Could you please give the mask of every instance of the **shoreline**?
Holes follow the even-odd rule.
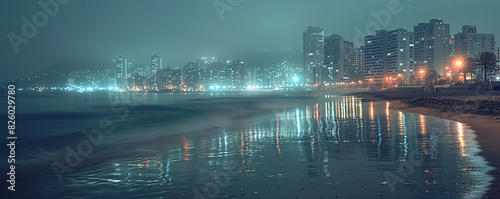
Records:
[[[421,105],[411,106],[408,102],[401,99],[392,99],[388,96],[386,97],[378,94],[374,97],[374,93],[368,92],[356,92],[351,94],[362,98],[366,101],[387,101],[391,103],[390,108],[393,109],[408,112],[420,114],[456,121],[463,123],[470,127],[474,132],[481,151],[480,155],[484,157],[491,167],[494,167],[494,170],[490,172],[494,179],[491,183],[484,198],[500,198],[500,153],[498,153],[500,150],[500,116],[490,115],[484,115],[472,113],[463,113],[452,111],[444,112],[442,109],[422,107]]]

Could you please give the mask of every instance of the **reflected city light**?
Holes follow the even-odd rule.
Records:
[[[350,96],[333,98],[326,101],[276,112],[272,114],[260,116],[250,121],[240,129],[224,128],[207,137],[180,137],[175,141],[167,143],[166,149],[147,151],[152,155],[113,163],[113,176],[106,176],[105,183],[129,183],[133,186],[153,186],[161,183],[173,186],[203,182],[212,182],[211,173],[216,174],[222,171],[225,166],[234,161],[239,168],[238,172],[231,180],[237,183],[250,180],[262,182],[251,185],[256,187],[269,186],[265,180],[273,180],[305,177],[315,182],[335,177],[339,183],[351,180],[353,175],[371,176],[381,168],[394,167],[412,161],[412,153],[421,152],[425,159],[424,163],[425,167],[415,167],[412,175],[407,180],[408,184],[418,184],[427,190],[440,189],[444,185],[439,179],[455,179],[458,175],[467,176],[469,171],[466,166],[470,165],[467,144],[470,140],[465,133],[467,129],[463,124],[423,115],[392,110],[389,102],[378,102],[362,103],[362,99]],[[438,138],[435,132],[426,129],[435,129],[453,137]],[[371,183],[380,184],[380,178],[367,177]],[[467,194],[470,187],[460,184],[463,194]],[[456,154],[457,157],[450,156],[443,159],[444,154]],[[465,168],[460,170],[449,170],[456,167]],[[343,162],[353,161],[354,166]]]
[[[187,139],[187,137],[183,137],[182,139],[183,147],[183,158],[184,156],[183,160],[189,160],[189,158],[191,155],[189,154],[190,146],[189,148],[189,143]]]
[[[420,129],[421,134],[426,134],[426,116],[424,115],[419,115],[420,121],[419,119]]]
[[[462,123],[458,122],[457,123],[458,137],[460,145],[460,153],[462,156],[466,156],[465,147],[464,132],[464,128]]]
[[[370,119],[373,120],[374,120],[374,106],[373,102],[370,102]]]
[[[386,107],[385,112],[386,112],[387,128],[387,132],[389,133],[388,135],[390,138],[391,132],[391,128],[390,130],[391,126],[390,113],[389,109],[390,107],[390,102],[386,102]]]

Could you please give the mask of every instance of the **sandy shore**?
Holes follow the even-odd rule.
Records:
[[[500,198],[500,96],[500,91],[487,92],[467,91],[444,90],[440,93],[430,92],[408,92],[394,91],[372,92],[357,92],[355,95],[363,98],[368,101],[387,101],[391,102],[391,107],[398,110],[432,116],[456,121],[464,123],[471,127],[476,133],[478,142],[482,151],[481,154],[495,169],[491,173],[495,178],[485,198]]]

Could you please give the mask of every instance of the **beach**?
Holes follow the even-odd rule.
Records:
[[[388,103],[383,100],[371,101],[369,92],[357,93],[365,96],[357,97],[347,92],[323,90],[318,92],[261,94],[138,94],[116,93],[86,94],[55,94],[24,96],[20,101],[24,108],[20,110],[20,132],[26,132],[19,153],[19,193],[26,197],[49,198],[69,197],[74,198],[88,197],[207,198],[239,197],[256,198],[439,198],[483,198],[494,177],[487,173],[493,169],[480,153],[472,129],[462,123],[398,109],[397,101]],[[101,122],[110,120],[115,128],[110,132],[103,132],[102,142],[86,154],[79,145],[92,140],[84,132],[93,132],[101,126]],[[76,164],[73,151],[79,152],[81,159]],[[53,120],[65,125],[46,126]],[[56,162],[59,169],[70,168],[57,173],[53,166]],[[421,154],[417,160],[415,154]]]
[[[491,173],[494,179],[485,197],[486,198],[500,198],[500,153],[497,153],[500,149],[500,91],[479,91],[475,89],[453,89],[441,88],[439,92],[433,91],[423,91],[423,89],[406,89],[376,92],[376,91],[359,92],[355,94],[367,101],[390,101],[392,109],[415,113],[447,119],[464,123],[471,127],[475,134],[481,150],[480,155],[484,157],[494,169]]]

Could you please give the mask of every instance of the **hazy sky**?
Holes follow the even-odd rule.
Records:
[[[32,38],[27,38],[28,44],[19,43],[19,52],[15,53],[7,35],[11,32],[23,37],[21,29],[25,23],[20,18],[25,17],[32,22],[35,14],[42,9],[35,0],[5,0],[0,3],[1,36],[0,81],[31,75],[45,67],[70,60],[88,61],[94,64],[104,65],[120,54],[125,55],[131,62],[147,65],[153,52],[162,55],[164,65],[175,66],[185,64],[189,61],[204,56],[257,59],[248,55],[260,49],[268,49],[274,51],[285,48],[296,52],[302,50],[302,32],[306,29],[306,25],[320,25],[325,31],[326,35],[337,34],[342,35],[346,40],[353,41],[356,34],[355,27],[359,27],[364,33],[366,24],[376,20],[369,12],[379,12],[388,9],[388,2],[396,0],[242,0],[241,4],[232,6],[227,0],[219,0],[221,6],[226,5],[233,10],[223,13],[223,21],[219,16],[211,0],[73,0],[61,6],[54,17],[48,17],[48,24],[41,26]],[[478,32],[500,34],[500,0],[400,0],[401,12],[397,14],[392,14],[389,23],[380,25],[384,29],[394,29],[400,27],[413,31],[413,26],[421,22],[427,22],[432,18],[440,18],[451,25],[451,34],[459,32],[463,24],[473,24],[478,26]],[[254,60],[246,60],[249,64]]]

